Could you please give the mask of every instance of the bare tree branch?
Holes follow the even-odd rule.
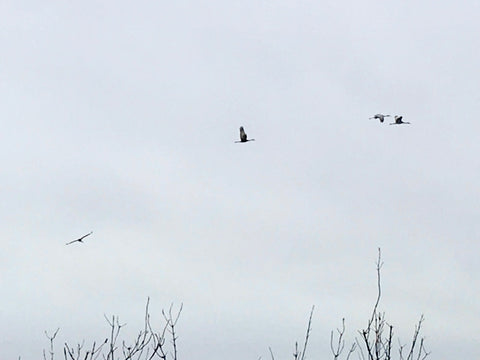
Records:
[[[52,335],[49,335],[46,330],[45,333],[45,334],[48,340],[49,340],[50,346],[49,352],[51,360],[54,360],[54,341],[57,335],[60,328],[57,328]],[[46,360],[46,352],[44,348],[43,352],[43,356],[44,360]]]
[[[377,296],[373,308],[372,313],[367,323],[366,328],[358,331],[360,337],[356,338],[346,357],[348,359],[354,351],[358,349],[358,358],[364,360],[392,360],[392,355],[393,326],[386,322],[385,313],[378,311],[382,293],[381,282],[381,272],[383,264],[380,247],[378,249],[378,256],[376,262],[377,284]],[[405,345],[399,344],[399,354],[400,360],[423,360],[430,354],[425,350],[424,343],[424,339],[420,337],[420,330],[424,319],[422,315],[415,329],[412,339],[408,348],[408,353],[405,355]],[[335,342],[334,331],[331,332],[330,345],[334,360],[339,359],[344,349],[344,320],[342,320],[342,329],[337,329],[338,335],[337,343]]]
[[[311,326],[313,314],[315,306],[313,304],[310,314],[308,324],[306,332],[305,339],[301,356],[301,358],[299,359],[303,360],[305,359],[305,355],[311,330]]]
[[[271,356],[271,360],[275,360],[273,352],[271,348],[272,347],[269,347],[269,351]]]

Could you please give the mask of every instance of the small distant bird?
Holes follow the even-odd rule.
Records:
[[[241,126],[239,130],[240,130],[240,141],[235,141],[235,143],[242,143],[250,141],[255,141],[255,139],[247,139],[247,135],[244,130],[243,126]]]
[[[77,242],[83,243],[83,239],[92,234],[93,232],[92,230],[91,232],[77,239],[67,243],[65,244],[67,245]]]
[[[390,123],[390,125],[406,124],[410,124],[410,122],[405,122],[401,119],[403,119],[403,116],[395,116],[395,121],[394,123]]]
[[[368,119],[379,119],[381,123],[383,123],[385,119],[385,117],[390,117],[390,115],[377,114],[373,116]]]

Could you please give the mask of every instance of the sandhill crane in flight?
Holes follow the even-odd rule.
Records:
[[[67,243],[65,244],[67,245],[77,242],[83,243],[83,239],[92,234],[93,232],[92,230],[91,232],[77,239]]]
[[[401,119],[403,119],[403,116],[395,116],[395,121],[394,123],[390,123],[390,125],[408,124],[410,124],[409,122],[405,122]]]
[[[235,143],[244,143],[250,141],[255,141],[255,139],[247,139],[247,135],[244,130],[243,126],[241,126],[239,130],[240,130],[240,141],[235,141]]]
[[[377,114],[373,116],[368,119],[379,119],[381,123],[383,123],[385,119],[385,117],[390,117],[390,115]]]

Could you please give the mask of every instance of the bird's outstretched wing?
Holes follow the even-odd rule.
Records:
[[[65,244],[67,245],[77,242],[82,242],[82,240],[93,233],[93,231],[91,231],[91,232],[75,240],[71,241]]]

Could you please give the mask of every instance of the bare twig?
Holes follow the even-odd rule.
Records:
[[[381,260],[381,248],[378,248],[378,257],[376,262],[377,282],[377,296],[376,300],[368,326],[368,331],[369,329],[371,324],[374,320],[376,315],[381,296],[381,269],[383,265],[383,263]]]
[[[301,358],[299,359],[303,360],[305,359],[305,355],[311,330],[311,326],[313,314],[315,306],[313,304],[310,314],[308,324],[306,332],[305,339],[301,356]]]
[[[419,336],[424,318],[422,314],[418,322],[415,326],[414,333],[412,337],[411,346],[410,344],[410,349],[406,358],[408,360],[414,360],[416,357],[416,360],[422,360],[426,358],[430,353],[425,349],[424,342],[424,338],[419,338]],[[406,345],[399,344],[399,354],[400,360],[404,360],[405,359],[403,351],[404,351]],[[417,348],[417,341],[421,342]],[[417,349],[417,354],[415,358],[415,349]]]
[[[46,330],[45,333],[45,334],[50,344],[49,355],[50,353],[50,359],[53,360],[54,358],[54,341],[57,335],[60,328],[57,328],[52,335],[49,335]],[[46,360],[46,352],[44,348],[43,352],[43,356],[44,360]]]
[[[298,348],[298,342],[295,342],[295,350],[293,354],[294,358],[294,360],[300,359],[299,358],[300,354]]]
[[[342,322],[342,328],[340,329],[337,328],[338,338],[335,345],[335,340],[334,331],[331,331],[330,343],[330,347],[333,355],[333,359],[336,360],[339,358],[342,353],[344,349],[345,343],[344,337],[345,331],[345,320],[343,317]],[[356,345],[357,344],[353,343],[347,355],[347,360],[354,351],[355,351]]]
[[[173,305],[172,303],[170,307],[167,315],[163,309],[162,313],[167,323],[168,330],[170,333],[172,338],[173,352],[173,360],[177,360],[177,341],[178,337],[176,334],[175,327],[178,321],[178,320],[183,308],[183,303],[182,303],[175,317],[174,317],[172,313]]]
[[[273,352],[271,348],[272,347],[269,347],[269,351],[271,356],[271,360],[275,360]]]

